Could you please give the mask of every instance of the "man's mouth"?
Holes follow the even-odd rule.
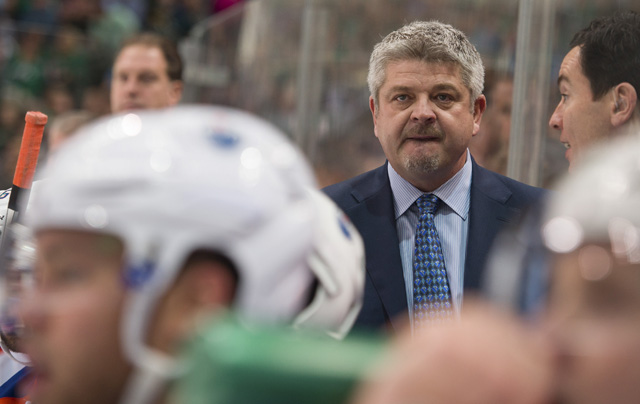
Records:
[[[133,110],[141,109],[143,108],[140,104],[136,103],[127,103],[123,105],[124,110],[130,111]]]
[[[407,140],[430,141],[435,141],[440,140],[444,138],[444,133],[438,128],[431,126],[426,127],[424,126],[419,126],[413,128],[407,132],[405,137]]]
[[[563,146],[564,144],[565,149],[570,149],[571,147],[571,145],[567,142],[562,142]]]
[[[425,136],[416,135],[412,136],[408,136],[407,139],[408,140],[423,141],[437,141],[441,139],[440,137],[434,136]]]

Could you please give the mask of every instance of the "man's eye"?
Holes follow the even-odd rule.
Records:
[[[449,102],[453,101],[453,97],[448,94],[438,94],[436,97],[438,101],[443,102]]]
[[[57,285],[67,285],[76,283],[85,279],[87,275],[87,271],[77,268],[66,268],[64,269],[58,270],[51,274],[51,282]]]
[[[150,75],[143,75],[140,77],[140,81],[143,83],[150,83],[156,80],[156,76]]]
[[[399,95],[395,97],[395,100],[402,102],[403,102],[408,100],[408,96],[403,94],[404,95]]]

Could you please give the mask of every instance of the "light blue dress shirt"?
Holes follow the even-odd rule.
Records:
[[[462,303],[464,272],[466,253],[468,229],[468,215],[470,203],[470,190],[472,173],[471,158],[468,149],[466,162],[462,169],[449,180],[433,192],[441,201],[440,205],[434,215],[434,221],[441,243],[452,296],[452,301],[455,311],[459,315]],[[418,209],[414,202],[424,193],[404,179],[388,164],[388,173],[394,200],[395,216],[404,277],[409,315],[412,320],[413,304],[413,274],[412,267],[415,232],[418,220]]]

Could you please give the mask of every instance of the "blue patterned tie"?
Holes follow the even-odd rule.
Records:
[[[415,245],[413,263],[414,286],[413,291],[414,308],[413,313],[413,323],[416,328],[430,324],[439,323],[451,317],[452,313],[451,295],[440,242],[434,222],[434,213],[438,207],[439,199],[434,194],[424,194],[416,201],[419,211],[415,239]]]

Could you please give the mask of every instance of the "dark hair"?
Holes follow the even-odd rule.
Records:
[[[161,35],[151,32],[146,32],[127,38],[123,43],[118,54],[125,48],[134,45],[140,45],[160,48],[167,63],[167,72],[169,79],[173,81],[178,80],[182,80],[183,63],[175,43],[171,40]]]
[[[570,44],[571,48],[581,46],[581,67],[590,84],[594,100],[601,98],[611,88],[623,82],[628,82],[638,91],[640,91],[640,14],[632,11],[618,12],[611,16],[598,18],[592,21],[589,26],[575,34]]]

